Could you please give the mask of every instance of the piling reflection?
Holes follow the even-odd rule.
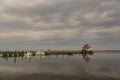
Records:
[[[68,51],[60,52],[61,51],[57,52],[59,51],[54,51],[50,53],[46,52],[48,53],[41,51],[43,52],[27,52],[24,51],[20,52],[2,52],[4,53],[1,52],[0,56],[1,54],[1,58],[5,59],[7,62],[9,59],[10,58],[14,59],[14,63],[16,63],[18,58],[21,58],[21,60],[28,59],[29,62],[31,62],[33,58],[36,59],[40,59],[40,60],[44,58],[48,59],[49,60],[53,58],[53,56],[58,60],[60,58],[64,58],[62,59],[69,57],[67,58],[77,56],[79,57],[82,56],[84,60],[88,63],[91,59],[93,55],[93,53],[86,53],[88,52],[84,53],[79,52],[81,51],[78,51],[74,52],[76,51],[72,52]]]

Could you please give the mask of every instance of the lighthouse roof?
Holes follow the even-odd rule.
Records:
[[[88,48],[92,48],[87,44],[86,45],[85,44],[83,48],[90,49]]]

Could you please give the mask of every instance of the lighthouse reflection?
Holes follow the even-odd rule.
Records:
[[[82,54],[83,59],[88,63],[88,61],[89,63],[92,57],[93,57],[93,53],[84,53],[86,54]]]

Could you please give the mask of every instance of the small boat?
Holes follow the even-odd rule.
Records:
[[[26,57],[31,57],[32,55],[32,53],[30,52],[28,52],[23,55]]]
[[[35,54],[35,56],[40,56],[45,55],[45,52],[43,51],[37,51]]]
[[[2,53],[1,55],[0,53],[0,57],[3,57]]]

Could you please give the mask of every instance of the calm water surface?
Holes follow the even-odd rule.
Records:
[[[71,55],[59,55],[45,56],[41,56],[23,57],[19,57],[15,58],[15,57],[6,58],[0,57],[0,80],[120,80],[120,52],[96,52],[92,55],[83,55],[79,54]]]

